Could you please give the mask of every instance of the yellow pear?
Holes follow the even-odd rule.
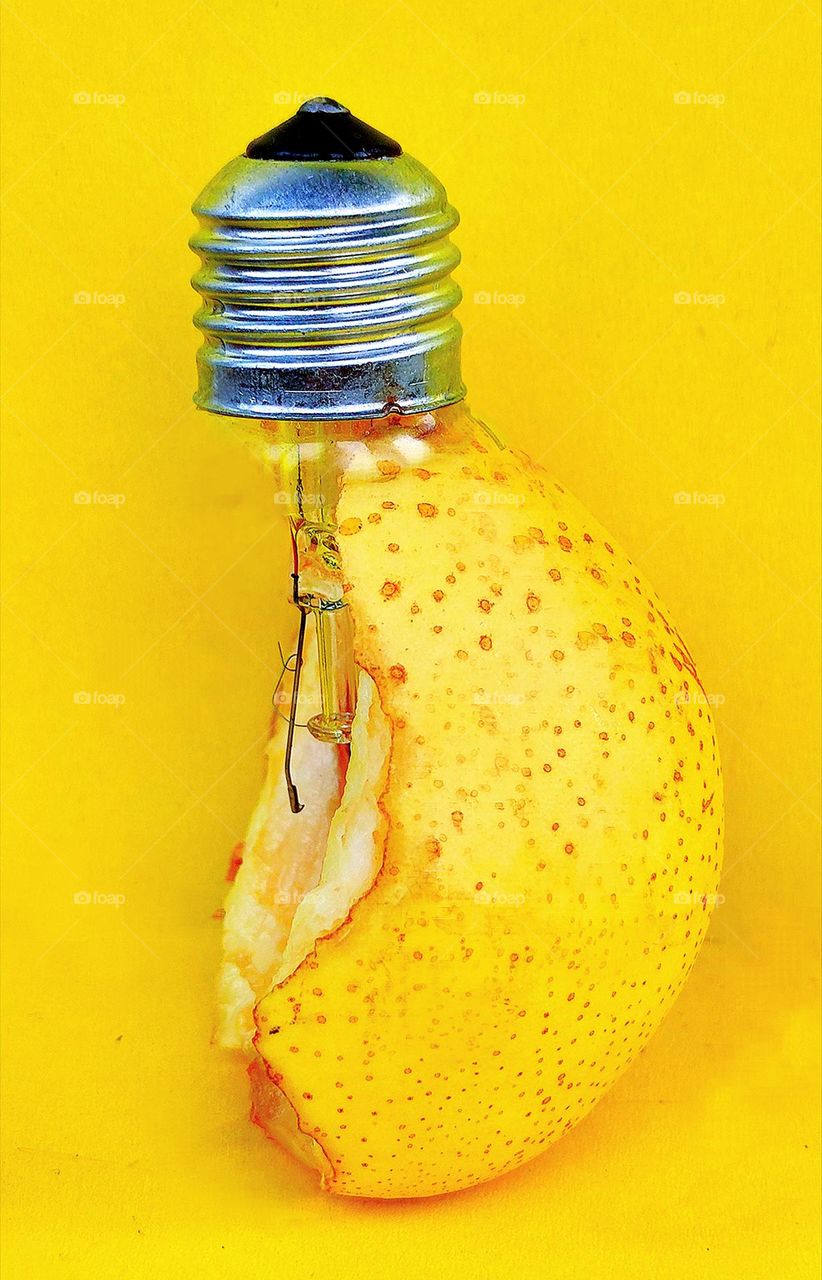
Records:
[[[226,951],[221,994],[222,1043],[250,1048],[255,1120],[318,1170],[327,1191],[384,1198],[436,1195],[490,1179],[539,1154],[585,1116],[644,1045],[676,997],[700,948],[717,888],[721,856],[722,785],[711,713],[686,645],[643,576],[580,504],[523,455],[500,449],[476,426],[469,452],[442,453],[422,466],[350,467],[338,507],[339,542],[356,639],[359,697],[349,764],[338,750],[299,734],[294,766],[310,797],[303,814],[290,815],[282,782],[282,731],[271,740],[268,779],[226,907]]]

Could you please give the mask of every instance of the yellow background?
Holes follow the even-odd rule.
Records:
[[[88,3],[4,2],[5,76],[6,960],[6,1244],[10,1275],[117,1276],[504,1276],[804,1277],[814,1273],[818,754],[818,515],[816,9],[815,3],[626,0],[443,4],[440,0]],[[727,872],[708,942],[681,1000],[645,1053],[592,1116],[544,1157],[492,1185],[430,1203],[362,1204],[321,1198],[311,1178],[247,1124],[245,1082],[208,1043],[224,868],[256,797],[278,638],[285,638],[285,551],[265,478],[224,425],[195,412],[189,204],[206,180],[252,138],[316,93],[339,97],[440,175],[462,214],[465,368],[473,408],[550,467],[632,551],[680,622],[718,709],[728,800]],[[76,905],[80,891],[125,895],[123,905]],[[675,504],[678,491],[724,499]]]

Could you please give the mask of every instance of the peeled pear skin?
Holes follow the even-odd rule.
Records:
[[[339,754],[305,732],[296,736],[292,761],[296,775],[311,778],[311,807],[295,825],[284,782],[286,721],[281,712],[274,712],[267,750],[263,787],[242,846],[233,854],[229,878],[232,883],[226,898],[223,928],[223,958],[219,976],[215,1038],[222,1048],[247,1051],[255,1029],[253,1010],[258,997],[268,991],[276,978],[291,937],[294,919],[300,903],[319,881],[322,874],[330,825],[340,802],[344,775]],[[316,706],[320,697],[315,655],[311,653],[304,667],[301,684],[309,706]]]
[[[640,1050],[674,1001],[699,951],[719,879],[723,791],[711,714],[688,650],[648,584],[587,511],[525,456],[497,449],[478,429],[469,456],[439,456],[422,469],[348,473],[338,511],[341,549],[356,637],[356,662],[374,682],[388,754],[372,777],[374,881],[257,1004],[255,1045],[267,1075],[257,1086],[257,1119],[265,1110],[265,1088],[285,1100],[329,1192],[383,1198],[435,1195],[490,1179],[537,1155],[585,1116]]]

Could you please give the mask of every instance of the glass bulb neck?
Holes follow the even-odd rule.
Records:
[[[292,809],[297,813],[301,807],[290,769],[303,661],[314,645],[320,704],[307,718],[307,728],[317,740],[343,747],[350,743],[356,707],[358,674],[354,658],[355,634],[341,547],[340,506],[348,486],[380,486],[405,473],[417,489],[443,453],[469,454],[481,425],[470,417],[462,401],[432,412],[367,418],[314,421],[274,420],[240,424],[256,449],[278,476],[278,498],[287,514],[292,555],[291,598],[300,614],[286,758],[286,777]]]

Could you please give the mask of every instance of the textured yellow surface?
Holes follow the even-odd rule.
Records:
[[[486,5],[412,3],[147,4],[4,4],[6,109],[15,114],[5,144],[5,638],[6,1254],[11,1275],[117,1276],[406,1274],[477,1277],[534,1275],[801,1276],[815,1274],[818,792],[818,520],[816,9],[814,3]],[[250,137],[312,92],[339,96],[434,168],[462,213],[465,369],[474,408],[564,481],[629,550],[673,611],[715,699],[729,814],[724,897],[693,975],[664,1026],[599,1109],[545,1156],[494,1184],[435,1202],[384,1206],[320,1198],[312,1178],[246,1125],[246,1083],[208,1045],[224,864],[256,797],[278,637],[286,634],[286,563],[267,486],[244,447],[189,406],[193,376],[188,203],[214,171]]]
[[[375,833],[382,857],[360,892],[353,886],[309,955],[304,948],[283,970],[257,1011],[258,1049],[328,1169],[324,1183],[341,1194],[392,1198],[438,1194],[471,1186],[521,1165],[558,1139],[591,1110],[658,1026],[691,969],[716,899],[721,854],[722,787],[711,711],[684,643],[652,590],[596,521],[536,464],[501,447],[458,409],[463,450],[431,449],[422,467],[406,463],[393,443],[375,450],[370,473],[359,461],[346,478],[338,510],[342,559],[355,630],[357,659],[372,678],[391,726],[388,768]]]

